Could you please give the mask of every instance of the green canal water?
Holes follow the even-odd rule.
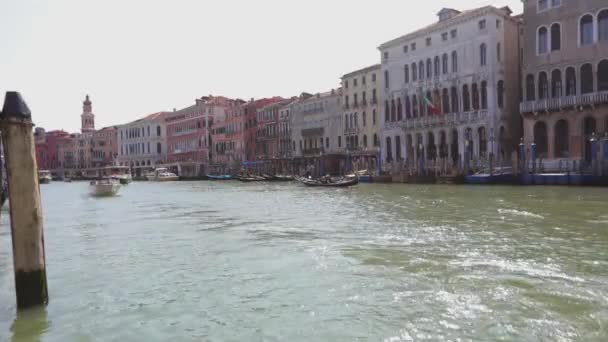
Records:
[[[3,208],[0,229],[0,341],[468,341],[608,341],[608,190],[595,188],[422,186],[392,185],[363,185],[350,189],[309,189],[296,184],[257,184],[198,182],[173,183],[135,183],[123,188],[120,197],[95,199],[87,196],[87,183],[56,183],[41,186],[44,211],[47,265],[50,302],[47,308],[16,313],[7,208]]]

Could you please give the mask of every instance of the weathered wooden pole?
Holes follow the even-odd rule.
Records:
[[[33,132],[33,126],[30,110],[18,92],[7,92],[3,108],[0,114],[0,127],[2,134],[7,174],[10,205],[10,214],[17,307],[19,309],[46,304],[48,300],[43,229],[43,222]]]

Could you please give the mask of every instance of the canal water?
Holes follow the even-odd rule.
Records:
[[[0,341],[438,341],[442,340],[571,341],[608,341],[608,190],[599,188],[501,187],[363,185],[350,189],[309,189],[296,184],[246,184],[234,182],[181,182],[177,183],[135,183],[123,188],[119,198],[95,198],[87,197],[87,183],[56,183],[41,186],[44,210],[47,263],[50,302],[47,308],[16,313],[7,208],[2,209],[0,232]]]

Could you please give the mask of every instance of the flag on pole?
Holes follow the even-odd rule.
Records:
[[[433,114],[437,115],[441,114],[441,112],[439,108],[435,106],[431,100],[426,96],[423,96],[423,97],[425,104],[430,112]]]

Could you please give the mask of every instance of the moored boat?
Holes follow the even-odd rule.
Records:
[[[231,175],[213,175],[207,174],[206,177],[210,180],[231,180],[235,178]]]
[[[91,181],[89,186],[90,190],[90,195],[98,197],[104,197],[113,196],[117,195],[120,189],[121,185],[119,181],[114,179],[104,179],[98,180]]]
[[[268,180],[261,176],[238,176],[237,179],[238,180],[242,182],[257,182],[266,181]]]
[[[179,176],[171,172],[169,172],[169,170],[165,168],[157,168],[151,173],[145,176],[150,181],[162,182],[169,181],[175,181],[179,180]]]
[[[52,180],[52,176],[50,171],[46,170],[40,170],[38,173],[39,179],[39,183],[42,184],[47,184],[51,182]]]
[[[318,179],[300,178],[299,181],[303,184],[310,187],[348,187],[358,185],[359,181],[357,177],[350,177],[334,178],[325,176],[327,177],[322,177]]]

